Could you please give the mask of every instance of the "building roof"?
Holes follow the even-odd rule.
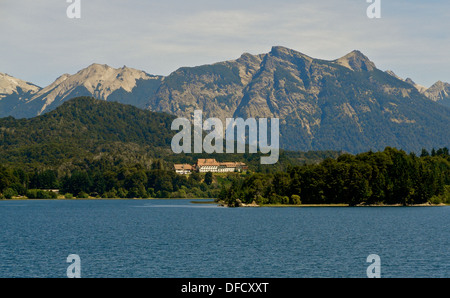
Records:
[[[192,166],[188,164],[174,164],[175,171],[176,170],[191,170],[191,171],[193,170],[193,166]]]
[[[236,162],[223,162],[219,164],[222,166],[224,166],[228,168],[234,168],[238,165],[237,164]]]
[[[198,159],[197,164],[198,167],[203,166],[218,166],[221,164],[214,159]]]

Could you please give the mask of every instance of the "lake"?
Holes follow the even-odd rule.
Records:
[[[378,254],[381,260],[381,277],[434,277],[450,277],[450,206],[438,207],[335,207],[229,208],[219,207],[214,204],[195,204],[189,200],[36,200],[0,201],[0,277],[66,277],[67,257],[71,254],[78,254],[81,260],[81,277],[194,278],[240,278],[367,277],[367,257],[372,254]]]

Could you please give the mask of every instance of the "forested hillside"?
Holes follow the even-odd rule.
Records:
[[[119,158],[140,161],[144,158],[151,158],[157,156],[170,149],[170,144],[173,134],[169,127],[175,117],[162,113],[156,113],[139,109],[133,106],[101,101],[86,97],[82,97],[66,102],[55,110],[44,115],[29,119],[16,119],[9,117],[0,119],[0,163],[7,164],[21,165],[27,167],[34,164],[42,164],[48,166],[53,166],[68,162],[87,159],[95,157],[99,158],[107,153]]]
[[[236,179],[229,188],[223,188],[218,198],[230,206],[235,206],[241,203],[274,204],[337,204],[360,205],[399,204],[403,205],[431,203],[450,203],[450,156],[447,147],[430,152],[423,150],[420,156],[413,154],[408,154],[404,151],[389,147],[381,152],[369,152],[356,155],[344,154],[336,159],[327,159],[318,164],[292,167],[286,171],[269,174],[256,173],[242,179]]]
[[[249,165],[251,171],[272,172],[285,170],[289,166],[316,163],[326,158],[337,158],[342,153],[333,151],[317,152],[281,152],[279,163],[272,167],[260,165],[260,154],[173,154],[170,143],[175,132],[170,130],[174,116],[142,110],[132,106],[117,103],[100,101],[93,98],[82,97],[69,100],[52,112],[30,119],[15,119],[11,117],[0,119],[0,193],[7,197],[18,196],[38,197],[43,198],[54,194],[42,190],[60,189],[61,193],[73,196],[139,197],[217,197],[221,185],[226,185],[230,182],[227,177],[216,177],[209,183],[204,182],[204,175],[179,176],[175,174],[172,167],[173,163],[185,163],[194,164],[198,158],[215,158],[220,161],[241,161]]]

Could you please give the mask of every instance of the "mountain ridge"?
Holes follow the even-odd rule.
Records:
[[[101,100],[116,101],[159,112],[164,112],[181,117],[192,117],[194,110],[202,109],[204,118],[214,117],[223,120],[230,117],[280,118],[282,148],[290,150],[342,150],[354,153],[363,151],[384,149],[385,146],[396,146],[412,152],[425,148],[448,146],[449,135],[450,109],[443,107],[450,92],[450,83],[437,83],[425,90],[408,78],[404,80],[391,71],[382,71],[362,52],[355,50],[335,60],[321,60],[282,46],[273,46],[269,52],[256,55],[245,53],[236,59],[192,67],[181,67],[165,77],[152,75],[142,71],[125,67],[115,68],[102,64],[92,64],[73,75],[64,74],[47,87],[32,90],[19,96],[18,105],[11,105],[18,96],[6,95],[0,102],[0,116],[12,115],[16,117],[42,114],[52,110],[72,97],[91,96]],[[7,106],[9,111],[4,110],[2,106]]]
[[[450,123],[450,110],[443,108],[427,98],[409,83],[376,68],[375,64],[359,51],[354,51],[340,58],[331,61],[316,59],[299,52],[283,47],[275,46],[269,53],[261,55],[247,55],[238,59],[207,65],[179,69],[166,78],[151,99],[148,108],[154,111],[162,111],[182,117],[191,117],[194,110],[202,110],[205,117],[215,117],[223,120],[228,117],[257,118],[280,118],[282,148],[289,150],[323,150],[334,149],[355,152],[384,149],[385,146],[396,146],[411,151],[417,151],[424,147],[446,147],[450,138],[446,123]],[[243,81],[243,69],[251,69]]]
[[[159,76],[151,75],[145,72],[124,66],[120,68],[114,68],[104,64],[94,63],[72,75],[68,74],[64,74],[60,76],[52,83],[44,88],[40,88],[29,94],[28,98],[21,102],[16,106],[7,111],[0,110],[0,116],[7,116],[11,115],[18,118],[27,118],[40,115],[44,113],[52,110],[68,99],[81,96],[92,96],[98,99],[132,104],[138,107],[144,107],[148,99],[142,90],[153,92],[156,89],[163,77]],[[136,88],[139,84],[140,88]]]

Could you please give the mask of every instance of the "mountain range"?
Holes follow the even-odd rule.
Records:
[[[79,71],[75,75],[64,74],[57,78],[53,83],[46,87],[42,88],[30,83],[12,77],[6,74],[0,74],[0,117],[11,116],[18,118],[30,118],[53,110],[67,100],[73,98],[83,96],[92,96],[98,99],[134,105],[134,106],[144,108],[148,102],[149,95],[154,93],[159,86],[163,78],[162,76],[156,76],[148,74],[142,71],[126,67],[116,69],[107,65],[93,64],[88,67]]]
[[[49,86],[43,88],[5,74],[0,74],[0,117],[30,118],[53,110],[67,100],[79,96],[91,96],[101,100],[115,101],[158,112],[165,112],[176,116],[191,117],[196,109],[202,110],[204,117],[216,117],[223,120],[228,117],[280,118],[280,143],[282,148],[289,150],[342,150],[354,153],[370,150],[381,150],[388,145],[411,151],[418,151],[423,148],[450,146],[450,84],[439,81],[429,88],[418,85],[410,78],[402,79],[393,72],[380,70],[362,52],[354,51],[333,61],[317,59],[288,48],[276,46],[268,53],[256,55],[245,53],[238,59],[194,67],[182,67],[167,76],[150,75],[146,72],[126,67],[116,69],[105,65],[93,64],[73,75],[64,74]]]

